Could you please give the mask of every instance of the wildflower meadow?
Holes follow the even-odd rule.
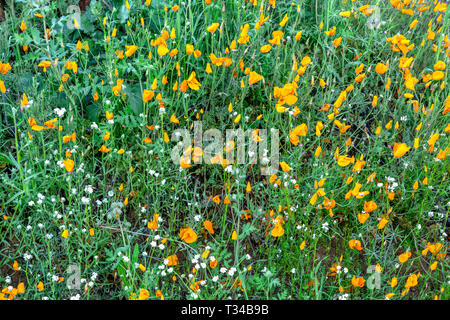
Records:
[[[447,68],[450,62],[450,14],[446,0],[156,0],[2,0],[0,10],[0,300],[420,300],[446,300],[450,298],[449,222],[450,198],[449,173],[450,97]]]

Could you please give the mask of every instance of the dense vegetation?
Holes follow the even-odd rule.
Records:
[[[0,299],[440,299],[450,298],[448,247],[449,199],[448,171],[450,98],[447,69],[450,55],[449,14],[445,1],[417,0],[364,1],[274,0],[104,0],[78,1],[8,0],[0,12],[0,180]],[[250,133],[244,144],[246,155],[252,142],[267,143],[267,151],[258,162],[232,163],[225,155],[238,150],[243,142],[223,140],[217,153],[205,164],[206,149],[197,144],[197,138],[172,161],[172,152],[178,144],[176,129],[184,129],[193,136],[199,120],[203,130],[241,129]],[[272,172],[260,170],[275,155],[269,147],[279,131],[279,163]]]

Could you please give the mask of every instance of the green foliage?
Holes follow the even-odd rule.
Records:
[[[0,73],[0,83],[6,86],[0,100],[0,288],[25,286],[25,293],[1,293],[0,298],[33,299],[121,299],[125,298],[174,299],[411,299],[449,299],[448,225],[449,221],[449,99],[447,68],[449,62],[448,11],[441,2],[412,5],[378,1],[379,10],[363,1],[275,1],[218,0],[176,2],[154,0],[147,6],[142,0],[92,0],[82,13],[75,6],[79,1],[14,1],[5,8],[5,21],[0,23],[0,72],[9,64],[12,70]],[[231,129],[279,131],[280,141],[279,156],[291,169],[276,168],[275,175],[262,175],[260,164],[194,164],[184,169],[170,157],[177,142],[169,139],[177,129],[185,129],[193,135],[195,121],[202,121],[203,131],[214,128],[222,132]],[[81,267],[82,289],[68,290],[69,266]],[[369,289],[367,267],[379,266],[380,288]],[[197,238],[190,243],[179,232],[190,227]],[[406,143],[407,153],[395,157],[396,143]],[[366,221],[360,222],[371,201],[377,204]],[[213,55],[231,59],[231,66],[215,63]],[[378,62],[389,66],[384,74],[375,71]],[[143,100],[144,90],[153,90],[154,96],[148,101]],[[184,85],[195,75],[200,87]],[[205,228],[204,221],[212,221],[214,235]],[[444,63],[442,80],[436,66],[437,61]],[[214,33],[206,31],[214,22],[220,25]],[[399,255],[412,252],[407,261],[400,262]],[[127,46],[135,45],[137,51],[127,56]],[[248,43],[241,32],[248,23]],[[249,80],[256,74],[263,77],[251,85]],[[271,51],[263,53],[260,48],[271,43]],[[168,47],[167,55],[158,50],[163,43]],[[307,127],[306,134],[297,133],[301,124]],[[393,42],[407,46],[402,53]],[[349,245],[355,240],[360,241],[361,248]],[[187,54],[188,44],[198,52]],[[289,19],[283,27],[280,23],[286,15]],[[276,31],[283,33],[277,45]],[[332,42],[342,36],[339,47]],[[335,35],[325,34],[336,26]],[[368,282],[358,287],[360,277]],[[251,140],[244,141],[247,153]],[[405,67],[406,58],[414,59]],[[256,23],[268,17],[262,25]]]

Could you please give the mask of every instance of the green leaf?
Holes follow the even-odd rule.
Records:
[[[135,265],[133,264],[137,263],[139,254],[139,247],[137,243],[134,248],[132,259],[132,264]]]
[[[88,105],[86,108],[88,119],[94,122],[98,122],[99,120],[100,115],[102,111],[102,107],[96,104],[90,104],[92,105]]]
[[[135,85],[126,87],[124,90],[128,98],[128,103],[133,112],[137,115],[139,115],[143,110],[143,105],[141,88],[139,84]]]

